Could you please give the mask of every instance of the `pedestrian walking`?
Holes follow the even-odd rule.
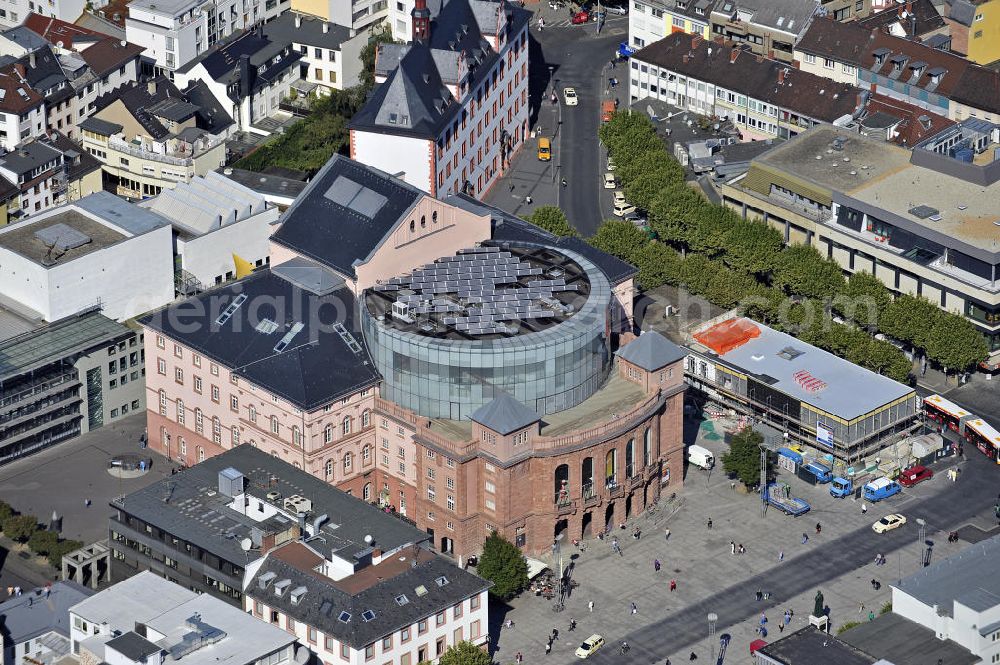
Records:
[[[669,585],[669,589],[671,592],[675,591],[677,587],[677,583],[675,579],[671,579]]]
[[[737,547],[735,541],[730,540],[732,541],[730,542],[731,548],[731,552],[734,556],[736,553],[736,549]]]
[[[878,581],[873,578],[870,582],[872,589],[875,590],[876,588],[877,582]]]
[[[545,649],[545,654],[548,655],[551,653],[552,646],[551,642],[547,642]]]
[[[858,614],[862,614],[864,612],[865,608],[863,601],[859,603],[859,605]]]
[[[807,543],[809,538],[808,535],[809,534],[803,533],[801,542],[802,544],[806,544]]]
[[[746,553],[746,549],[742,543],[738,545],[738,551],[740,555],[742,555]]]
[[[875,589],[876,591],[880,591],[881,587],[881,582],[877,580],[875,582]]]
[[[661,564],[659,560],[655,558],[654,563],[654,570],[655,572],[659,572],[661,567]]]
[[[712,519],[710,516],[707,521],[707,527],[708,529],[712,529],[713,523]]]
[[[862,502],[861,511],[863,515],[867,513],[867,506],[864,502],[863,504]]]
[[[13,594],[13,586],[8,586],[7,589],[8,597],[11,597]]]
[[[736,483],[735,481],[731,481],[731,491],[735,492],[736,487]]]
[[[528,194],[525,198],[525,203],[529,205],[533,203],[533,200],[531,196],[529,195]]]
[[[559,639],[559,632],[557,628],[553,628],[551,634],[550,640],[553,641]]]
[[[815,527],[816,534],[819,535],[821,532],[821,524],[819,523],[817,523]]]
[[[592,601],[589,601],[588,606],[589,611],[592,613],[594,609],[594,601],[590,600]]]
[[[665,540],[669,540],[671,532],[669,528],[665,529]]]
[[[873,611],[869,611],[868,616],[869,623],[875,619],[875,615]]]
[[[759,602],[760,601],[761,601],[763,597],[763,593],[761,589],[757,589],[755,593],[755,600]]]
[[[523,655],[520,651],[516,653],[515,658],[516,663],[520,664],[523,660]]]
[[[568,184],[566,179],[562,177],[561,182],[562,187],[566,188]]]
[[[20,586],[15,586],[14,589],[14,593],[15,597],[19,597],[22,595],[22,591]]]
[[[637,612],[637,606],[635,602],[631,602],[631,614],[636,616]]]
[[[783,633],[784,625],[786,624],[782,623],[779,623],[778,627],[779,631],[779,634]]]
[[[50,598],[49,597],[51,590],[51,582],[46,585],[44,594],[46,598]]]
[[[91,503],[91,500],[88,498],[86,498],[84,502],[85,506],[86,507],[90,507]]]
[[[570,619],[569,627],[569,631],[571,632],[575,630],[576,628],[577,623],[574,617]]]
[[[783,550],[779,550],[779,552],[778,556],[779,562],[782,561],[783,561],[784,555],[784,554]]]
[[[789,624],[791,619],[791,615],[790,610],[786,610],[784,614],[784,625],[788,625]]]

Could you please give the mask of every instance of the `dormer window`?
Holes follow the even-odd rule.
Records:
[[[677,9],[683,10],[687,8],[687,0],[677,0],[676,5]]]

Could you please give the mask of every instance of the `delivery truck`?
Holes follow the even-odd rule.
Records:
[[[898,483],[883,476],[876,479],[866,484],[863,488],[862,494],[864,499],[873,502],[877,502],[892,496],[901,492],[901,487]]]

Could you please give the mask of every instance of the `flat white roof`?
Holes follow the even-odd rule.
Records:
[[[186,654],[182,658],[184,665],[218,665],[222,663],[244,664],[280,650],[296,641],[294,636],[210,595],[194,593],[148,571],[144,571],[99,593],[72,607],[70,611],[94,625],[106,623],[111,630],[131,631],[138,621],[165,637],[152,642],[168,651],[166,662],[171,663],[175,659],[168,652],[193,630],[184,623],[197,613],[201,621],[225,633],[224,639]]]

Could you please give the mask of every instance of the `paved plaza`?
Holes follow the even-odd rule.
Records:
[[[608,543],[590,539],[584,553],[570,545],[563,548],[564,562],[573,564],[572,577],[578,582],[561,613],[552,611],[552,602],[529,594],[514,600],[508,613],[491,615],[494,633],[506,618],[514,621],[514,628],[500,630],[496,658],[503,665],[511,663],[519,650],[527,662],[569,663],[578,644],[594,632],[605,636],[608,646],[590,659],[597,663],[623,661],[616,648],[626,638],[632,648],[628,663],[687,662],[692,650],[701,659],[709,658],[707,613],[718,613],[717,635],[730,635],[729,651],[723,663],[750,663],[749,646],[762,611],[769,617],[770,641],[779,636],[778,625],[785,608],[793,609],[792,631],[805,625],[817,589],[823,592],[834,630],[847,621],[861,619],[890,599],[889,583],[917,569],[920,549],[915,518],[923,516],[927,522],[927,538],[933,541],[932,558],[945,557],[969,543],[949,544],[942,533],[967,524],[962,536],[983,535],[994,526],[991,500],[995,493],[995,470],[982,455],[952,460],[936,465],[936,478],[869,508],[864,516],[857,501],[830,498],[827,486],[813,487],[796,478],[780,477],[814,507],[802,518],[791,518],[771,509],[762,517],[759,495],[747,495],[734,488],[718,467],[712,472],[689,468],[684,486],[671,502],[669,486],[655,515],[633,518],[625,531],[615,530],[622,547],[622,556],[613,553]],[[909,517],[907,526],[880,536],[871,531],[871,524],[882,515],[898,511]],[[726,444],[701,428],[697,440],[721,457]],[[948,481],[943,470],[957,463],[963,470],[958,483]],[[554,627],[560,632],[551,654],[545,655],[545,640]],[[982,507],[954,500],[963,494],[984,498]],[[888,564],[875,568],[874,553],[885,554]],[[731,541],[747,549],[744,555],[731,554]],[[755,601],[757,589],[772,594],[768,601]],[[636,524],[643,530],[640,540],[633,539],[630,532]],[[579,623],[574,633],[567,632],[571,617]],[[873,590],[872,578],[881,582],[881,591]],[[658,574],[654,569],[655,558],[663,564]],[[670,592],[670,580],[676,580],[677,590]],[[815,534],[816,522],[822,524],[822,533]],[[634,601],[638,613],[630,613]]]

